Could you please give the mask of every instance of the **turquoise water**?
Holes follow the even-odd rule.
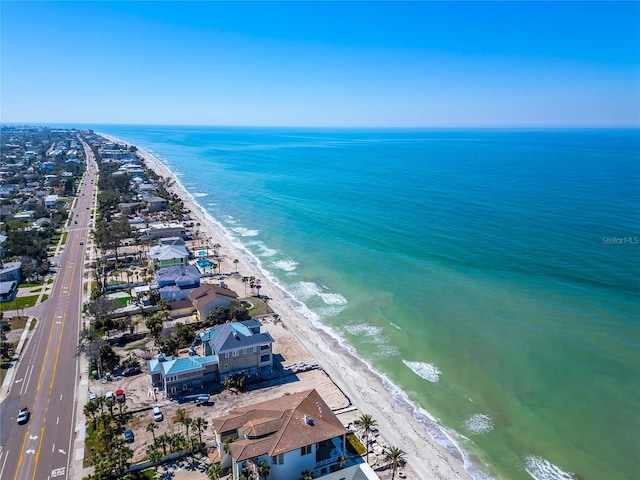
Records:
[[[198,203],[257,258],[265,272],[308,307],[311,316],[338,331],[368,362],[394,382],[389,387],[401,398],[403,394],[449,428],[458,444],[471,456],[476,467],[496,477],[508,479],[548,478],[637,479],[640,460],[640,346],[640,244],[640,132],[635,130],[519,131],[267,129],[250,128],[102,126],[93,128],[147,148],[168,164]]]

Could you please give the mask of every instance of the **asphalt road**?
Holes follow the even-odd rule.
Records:
[[[83,181],[68,232],[65,248],[59,259],[59,269],[49,299],[25,312],[37,318],[37,325],[24,349],[13,376],[9,394],[0,406],[0,479],[6,480],[63,479],[70,478],[70,466],[73,461],[74,420],[76,409],[76,394],[79,377],[79,358],[76,354],[81,322],[82,286],[86,244],[89,234],[94,182],[97,182],[97,167],[90,149],[87,156],[89,167]],[[28,423],[19,426],[16,421],[19,408],[27,405],[31,413]]]

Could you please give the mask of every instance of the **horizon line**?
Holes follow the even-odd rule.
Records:
[[[114,123],[92,122],[32,122],[0,121],[0,126],[36,126],[40,127],[68,125],[86,125],[88,129],[92,126],[100,126],[167,127],[234,128],[292,129],[331,129],[354,130],[374,130],[378,129],[397,130],[461,130],[465,129],[478,130],[595,130],[622,130],[640,130],[640,124],[636,125],[625,124],[621,125],[447,125],[415,126],[406,125],[402,126],[380,125],[376,126],[330,125],[276,125],[202,124],[143,123]]]

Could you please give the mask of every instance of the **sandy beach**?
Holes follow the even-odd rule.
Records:
[[[222,273],[232,273],[236,269],[243,276],[252,276],[261,280],[261,295],[269,296],[269,305],[280,318],[286,329],[293,333],[302,346],[322,367],[332,380],[344,393],[362,414],[370,414],[374,417],[385,444],[405,450],[408,464],[418,477],[424,479],[467,479],[472,477],[465,471],[462,455],[454,455],[431,438],[425,427],[414,416],[414,409],[408,404],[400,405],[385,386],[383,378],[370,369],[364,362],[333,336],[315,325],[300,312],[295,300],[286,292],[280,289],[264,275],[256,259],[228,236],[222,228],[198,207],[190,194],[182,188],[176,177],[166,166],[138,144],[137,154],[144,160],[146,166],[160,175],[174,180],[174,192],[182,198],[186,208],[190,210],[194,220],[200,224],[200,231],[220,245],[219,253],[228,259],[222,263]],[[228,287],[235,290],[241,297],[245,287],[240,278],[229,277],[226,281]],[[99,134],[113,142],[128,143],[108,135]],[[234,266],[233,259],[240,261]]]

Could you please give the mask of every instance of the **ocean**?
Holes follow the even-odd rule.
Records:
[[[394,383],[388,387],[430,414],[472,459],[474,476],[510,479],[635,479],[640,471],[640,132],[636,130],[377,130],[93,125],[94,129],[146,148],[168,166],[203,209],[258,260],[265,274],[303,304],[311,321],[325,324],[352,346],[362,358]]]

